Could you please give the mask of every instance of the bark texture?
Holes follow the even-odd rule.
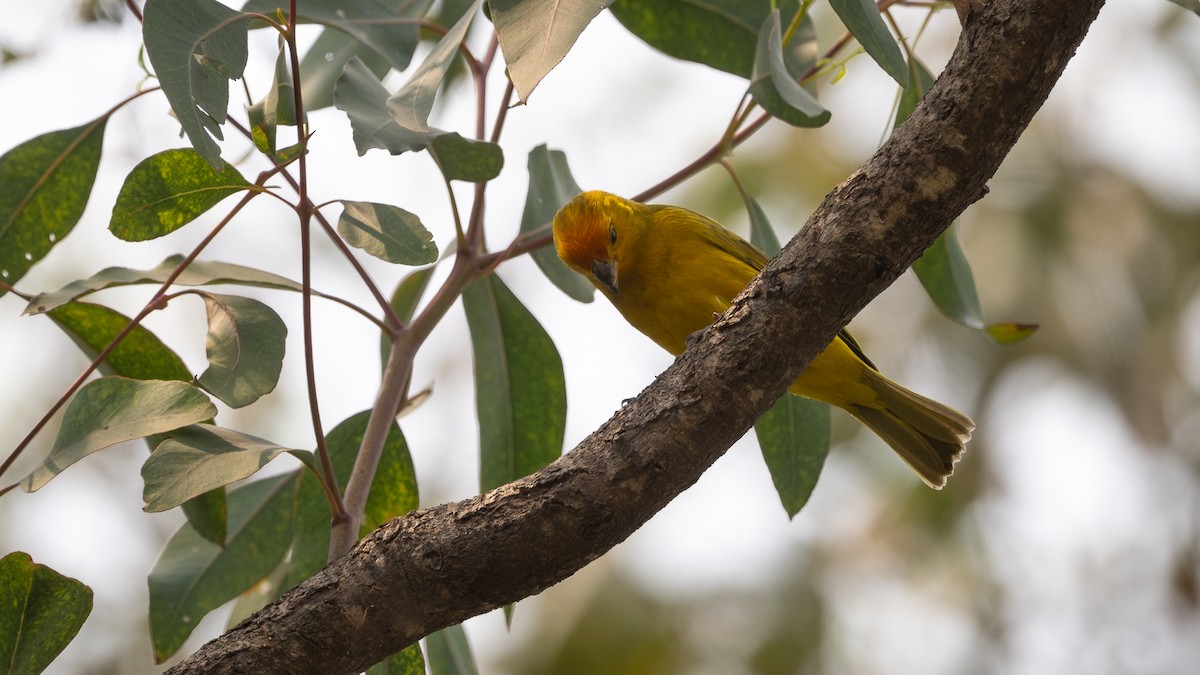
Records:
[[[421,510],[386,524],[330,566],[172,669],[170,673],[355,673],[427,634],[541,591],[562,580],[618,544],[691,484],[778,398],[813,357],[868,302],[905,271],[957,215],[985,192],[985,184],[1046,98],[1098,12],[1103,0],[991,0],[967,22],[950,63],[910,118],[866,164],[829,194],[805,227],[713,326],[693,339],[687,352],[637,397],[567,455],[536,474],[468,500]]]

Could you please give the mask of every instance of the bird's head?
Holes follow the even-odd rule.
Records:
[[[635,203],[602,191],[588,191],[580,194],[562,208],[554,218],[553,227],[554,242],[558,255],[568,267],[586,277],[590,282],[607,295],[614,297],[618,295],[620,251],[628,245],[633,231]]]

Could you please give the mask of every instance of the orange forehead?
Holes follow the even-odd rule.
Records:
[[[610,216],[606,202],[599,193],[587,192],[578,196],[562,208],[555,217],[553,227],[554,241],[559,257],[569,266],[579,271],[590,270],[594,260],[607,260],[610,256],[608,248]]]

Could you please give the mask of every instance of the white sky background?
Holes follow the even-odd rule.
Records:
[[[977,512],[982,549],[1012,560],[1000,573],[1024,604],[1006,610],[1025,616],[1007,672],[1101,672],[1115,653],[1138,656],[1141,673],[1200,658],[1200,646],[1178,642],[1156,617],[1153,597],[1125,608],[1146,615],[1141,632],[1094,647],[1084,617],[1093,592],[1079,574],[1088,562],[1146,550],[1164,537],[1179,537],[1195,507],[1188,477],[1169,455],[1148,461],[1109,400],[1064,372],[1034,364],[1008,374],[991,408],[970,412],[1001,463],[1001,490]],[[671,174],[713,143],[744,90],[744,80],[660,56],[629,35],[605,12],[524,107],[511,109],[503,136],[506,169],[488,190],[488,240],[498,249],[516,232],[526,188],[526,153],[541,142],[565,151],[579,185],[631,195]],[[854,458],[834,451],[811,504],[789,524],[752,440],[742,440],[692,488],[599,564],[619,566],[669,597],[713,586],[769,585],[798,545],[860,529],[885,505],[866,490]],[[97,610],[53,673],[81,672],[117,631],[145,631],[146,573],[181,516],[142,514],[138,471],[145,449],[135,443],[90,457],[35,494],[13,493],[0,500],[0,541],[94,588]],[[1154,25],[1171,6],[1163,0],[1139,0],[1108,5],[1048,103],[1077,116],[1076,142],[1100,159],[1119,158],[1137,174],[1178,200],[1200,200],[1200,102],[1178,96],[1182,79],[1200,73],[1200,17],[1191,23],[1196,63],[1169,63],[1147,38],[1129,39],[1131,27]],[[5,4],[0,41],[38,54],[0,69],[0,153],[38,134],[86,123],[132,92],[138,80],[136,24],[80,26],[64,19],[67,1]],[[581,440],[668,364],[671,358],[626,325],[605,301],[577,304],[551,288],[526,258],[502,266],[500,275],[542,322],[562,352],[568,384],[567,448]],[[111,264],[149,268],[171,253],[189,251],[217,218],[209,217],[165,238],[139,244],[118,243],[106,230],[109,211],[123,178],[138,160],[182,143],[162,97],[151,94],[115,114],[107,129],[100,176],[83,223],[18,285],[25,291],[49,290]],[[879,647],[840,655],[845,671],[880,673],[952,672],[977,636],[944,608],[893,584],[860,585],[851,570],[834,580],[840,640]],[[477,487],[477,438],[466,323],[455,308],[418,356],[414,385],[434,384],[434,398],[403,421],[426,504],[468,497]],[[315,201],[344,198],[396,203],[417,212],[442,246],[453,236],[443,188],[426,154],[393,158],[378,150],[357,158],[344,114],[330,108],[313,114],[312,190]],[[0,393],[0,453],[14,446],[86,363],[44,318],[20,318],[21,302],[11,295],[0,300],[0,368],[11,384]],[[325,428],[371,405],[378,369],[377,335],[366,322],[328,303],[318,303],[318,377]],[[274,396],[220,421],[286,445],[311,447],[302,370],[298,295],[246,291],[269,302],[289,322],[289,366]],[[293,220],[273,200],[260,199],[202,257],[254,265],[299,279]],[[881,134],[894,89],[867,57],[859,57],[842,83],[821,89],[849,150],[867,158]],[[189,298],[152,317],[147,325],[178,350],[195,373],[204,368],[201,302]],[[497,612],[467,625],[485,674],[504,653],[528,647],[522,616],[537,600],[521,604],[511,636]],[[317,288],[372,303],[328,245],[319,245]],[[936,364],[929,373],[897,379],[952,405],[968,408]],[[926,302],[910,278],[885,294],[859,321],[893,320],[887,306]],[[436,114],[442,128],[473,129],[471,97],[460,94]],[[265,86],[274,38],[260,30],[251,46],[253,87]],[[96,299],[134,313],[148,290],[109,291]],[[764,204],[777,228],[790,232],[806,217]],[[361,255],[386,293],[398,277],[397,270]],[[740,152],[752,151],[791,131],[778,122]],[[141,654],[121,655],[123,672],[145,671],[150,645]],[[929,660],[929,634],[946,637],[950,652]],[[1169,564],[1148,550],[1146,575],[1165,574]],[[489,115],[503,87],[499,66],[491,79]],[[198,630],[207,639],[221,628],[224,610]],[[53,436],[46,432],[27,460],[45,451]],[[948,12],[938,20],[944,34],[955,28]],[[687,185],[661,201],[686,200]],[[561,586],[590,584],[587,572]],[[888,346],[865,344],[867,350],[888,355]],[[928,58],[935,72],[945,53]]]

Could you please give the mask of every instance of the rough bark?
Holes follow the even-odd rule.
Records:
[[[623,540],[686,488],[742,435],[843,325],[905,270],[954,218],[984,193],[986,183],[1047,96],[1102,5],[1102,0],[991,0],[967,22],[950,63],[913,114],[869,162],[832,191],[795,238],[717,323],[694,339],[687,352],[642,393],[572,451],[539,473],[474,498],[421,510],[386,524],[326,569],[172,669],[171,673],[356,673],[429,633],[539,592],[564,579]]]

